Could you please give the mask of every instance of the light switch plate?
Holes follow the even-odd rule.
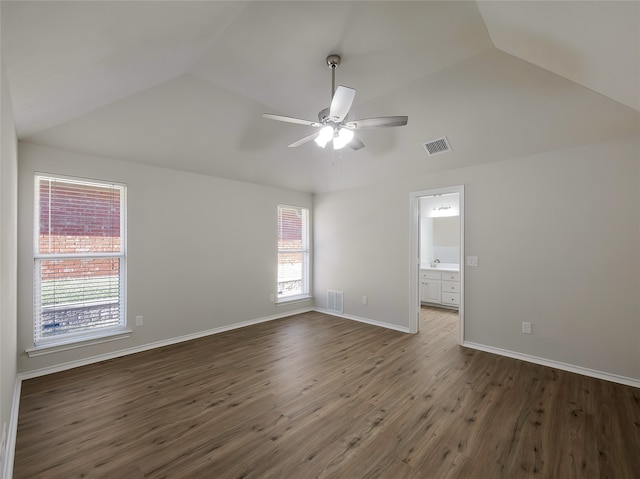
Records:
[[[477,267],[478,265],[478,257],[476,256],[467,256],[467,260],[466,262],[467,266]]]

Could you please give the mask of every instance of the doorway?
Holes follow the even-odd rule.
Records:
[[[458,343],[462,344],[464,336],[464,185],[454,186],[410,193],[411,231],[411,269],[410,273],[411,297],[409,329],[411,333],[418,333],[420,328],[420,313],[422,300],[426,299],[431,305],[439,303],[443,307],[458,307]],[[421,280],[422,276],[431,280]]]

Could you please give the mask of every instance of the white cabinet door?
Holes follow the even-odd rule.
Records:
[[[428,279],[421,279],[420,284],[420,298],[421,302],[441,303],[441,281],[432,280]]]

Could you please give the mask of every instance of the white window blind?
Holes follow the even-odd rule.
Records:
[[[34,345],[39,346],[54,343],[79,341],[125,330],[125,203],[126,189],[124,185],[43,175],[36,175],[35,183],[34,326]]]
[[[278,296],[279,300],[308,296],[309,292],[309,210],[305,208],[285,205],[278,205]]]

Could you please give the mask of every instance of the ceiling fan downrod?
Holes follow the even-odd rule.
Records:
[[[336,68],[340,65],[341,59],[340,55],[334,54],[330,54],[326,59],[327,64],[332,72],[331,100],[335,93],[335,72]]]

